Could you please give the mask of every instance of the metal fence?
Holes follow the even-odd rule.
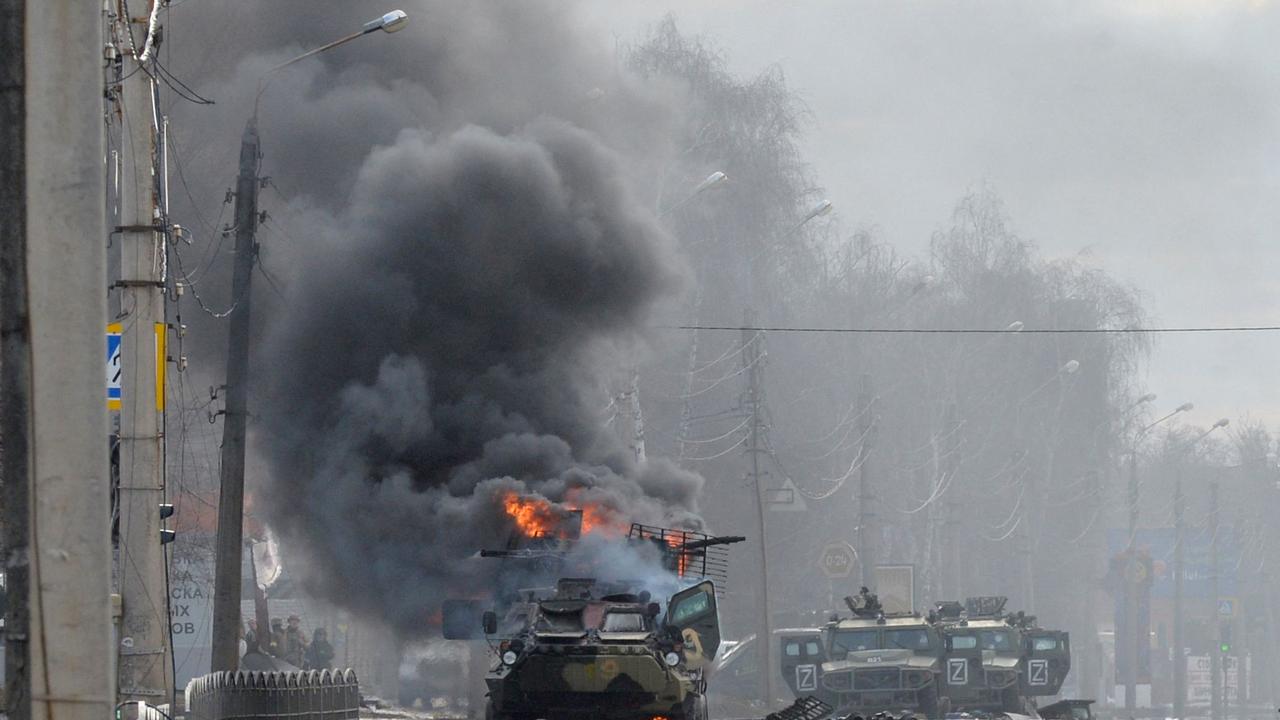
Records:
[[[195,678],[188,683],[185,694],[188,720],[254,720],[272,718],[288,718],[300,720],[358,720],[360,700],[359,686],[354,670],[337,670],[286,672],[218,672]]]

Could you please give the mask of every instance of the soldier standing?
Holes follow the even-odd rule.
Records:
[[[284,633],[283,656],[285,660],[299,668],[303,667],[307,649],[307,643],[303,632],[300,626],[300,619],[296,614],[288,617],[288,626]]]
[[[247,652],[261,652],[259,645],[258,630],[256,620],[250,618],[247,622],[247,627],[244,634],[244,638],[247,648]]]
[[[269,654],[275,657],[283,657],[285,646],[285,630],[283,625],[283,621],[279,618],[271,618],[271,631],[269,639],[269,646],[267,650]]]

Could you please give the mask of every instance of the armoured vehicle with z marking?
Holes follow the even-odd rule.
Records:
[[[940,602],[928,619],[941,633],[945,650],[945,680],[941,691],[950,707],[957,708],[1037,715],[1035,698],[1057,695],[1070,669],[1070,649],[1068,632],[1039,628],[1034,617],[1021,612],[1005,614],[1005,597],[968,598],[963,606],[957,602]]]
[[[784,679],[796,697],[812,696],[835,707],[837,714],[868,716],[878,713],[909,712],[921,717],[938,718],[954,711],[1039,716],[1035,699],[1058,694],[1070,668],[1069,634],[1039,627],[1035,618],[1024,613],[1005,613],[1005,597],[973,597],[964,602],[941,602],[925,617],[912,613],[885,613],[876,596],[863,587],[858,597],[844,599],[852,612],[851,617],[834,617],[822,628],[785,631],[780,638],[780,663]],[[1071,701],[1073,713],[1087,712],[1088,701]]]
[[[796,697],[811,695],[834,707],[838,713],[872,714],[877,712],[910,709],[929,717],[936,717],[939,710],[939,685],[942,642],[938,629],[916,613],[885,613],[876,595],[863,588],[858,596],[844,599],[853,615],[846,618],[835,617],[824,628],[792,631],[780,637],[781,661],[784,679]]]

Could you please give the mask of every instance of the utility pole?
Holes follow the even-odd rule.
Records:
[[[1126,636],[1123,640],[1127,646],[1128,661],[1124,673],[1125,697],[1125,712],[1132,716],[1136,706],[1136,692],[1140,655],[1140,649],[1138,613],[1138,594],[1139,590],[1138,563],[1136,548],[1136,537],[1139,517],[1138,500],[1139,489],[1138,478],[1137,453],[1136,448],[1130,453],[1128,493],[1127,503],[1128,509],[1128,540],[1126,546],[1126,558],[1124,580],[1124,605]]]
[[[945,445],[946,460],[943,464],[945,476],[938,481],[947,483],[947,499],[944,505],[944,539],[940,551],[942,562],[942,596],[958,599],[963,597],[960,586],[959,557],[958,549],[960,520],[959,515],[959,505],[954,475],[958,472],[959,446],[959,418],[956,404],[953,402],[948,404],[944,423],[948,440]]]
[[[685,382],[680,424],[677,436],[678,455],[678,463],[681,467],[685,466],[689,435],[693,419],[694,401],[694,383],[697,372],[697,363],[699,355],[699,339],[697,330],[691,330],[690,345]],[[695,278],[696,285],[692,308],[692,325],[698,325],[703,299],[703,271],[699,271]]]
[[[0,279],[0,508],[3,512],[3,553],[6,581],[4,710],[10,720],[28,720],[32,717],[30,673],[29,565],[25,560],[30,551],[30,459],[33,443],[30,436],[32,359],[30,353],[31,334],[27,282],[27,156],[26,0],[0,0],[0,172],[7,180],[0,187]]]
[[[1209,521],[1211,564],[1211,587],[1214,603],[1209,627],[1217,627],[1216,617],[1219,598],[1219,524],[1218,507],[1219,483],[1217,477],[1210,481],[1210,500]],[[1223,664],[1220,649],[1211,649],[1211,720],[1222,720],[1222,673]]]
[[[211,670],[235,671],[238,667],[238,633],[241,620],[241,576],[243,545],[243,519],[250,319],[252,273],[258,250],[255,234],[259,216],[257,208],[260,181],[257,175],[260,153],[255,116],[246,126],[242,139],[235,199],[235,258],[232,283],[232,309],[229,320],[224,423],[221,462],[212,636]],[[260,634],[269,631],[259,627]]]
[[[638,365],[631,365],[628,389],[615,395],[613,402],[615,409],[614,416],[615,420],[622,419],[617,429],[636,463],[643,463],[646,459],[643,416],[640,401],[640,374]]]
[[[104,373],[106,226],[104,204],[101,49],[102,14],[73,0],[0,0],[0,169],[6,180],[0,184],[0,451],[8,602],[5,632],[7,717],[11,720],[92,720],[109,717],[115,704],[112,683],[110,500]]]
[[[874,446],[874,434],[876,430],[874,399],[872,393],[871,375],[864,373],[861,377],[861,390],[859,396],[862,439],[858,456],[859,470],[858,509],[859,514],[857,538],[861,570],[861,585],[874,589],[874,571],[877,555],[877,535],[875,497],[872,479],[870,456]]]
[[[224,426],[221,460],[212,634],[211,667],[213,671],[234,671],[239,667],[238,649],[242,579],[244,484],[251,305],[252,301],[252,274],[258,254],[256,228],[259,221],[258,193],[263,183],[257,173],[261,156],[257,124],[259,102],[272,74],[305,59],[376,32],[395,33],[406,26],[408,15],[400,10],[395,10],[364,24],[359,30],[301,54],[270,69],[260,77],[253,111],[242,136],[235,200],[235,247],[226,367]]]
[[[171,653],[159,506],[165,502],[164,441],[162,432],[165,319],[166,243],[156,142],[158,111],[155,102],[154,70],[147,71],[144,53],[149,45],[149,22],[156,0],[131,7],[142,15],[130,17],[122,0],[116,3],[116,41],[126,64],[118,104],[124,142],[119,238],[121,253],[120,277],[115,287],[120,288],[123,330],[120,349],[123,372],[121,382],[119,516],[119,579],[122,615],[118,653],[118,692],[120,701],[166,702],[172,695]]]
[[[1173,685],[1174,690],[1173,707],[1173,716],[1178,720],[1185,720],[1186,676],[1187,657],[1185,653],[1184,624],[1184,576],[1185,572],[1184,523],[1185,504],[1183,493],[1183,471],[1180,465],[1175,470],[1175,483],[1173,504],[1175,533],[1174,556],[1174,590],[1173,655],[1174,670]]]
[[[755,496],[755,507],[757,515],[757,531],[760,547],[758,575],[760,579],[761,589],[758,602],[759,616],[757,625],[758,665],[761,669],[761,688],[763,704],[766,711],[771,711],[777,695],[775,675],[772,660],[771,610],[769,596],[768,551],[765,508],[766,500],[763,475],[760,468],[760,456],[767,451],[765,436],[767,432],[765,417],[763,380],[764,344],[764,332],[749,329],[754,325],[754,314],[749,309],[745,316],[742,334],[742,355],[744,368],[747,372],[747,389],[743,399],[743,407],[749,415],[750,431],[747,440],[751,466],[750,473]]]

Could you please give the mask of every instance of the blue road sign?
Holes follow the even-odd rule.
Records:
[[[1184,598],[1215,598],[1213,587],[1212,536],[1204,526],[1189,526],[1184,529],[1183,543],[1184,581]],[[1135,548],[1140,552],[1148,552],[1153,562],[1152,597],[1172,598],[1174,594],[1174,554],[1176,533],[1173,528],[1139,529],[1135,538]],[[1237,535],[1231,526],[1219,526],[1218,534],[1219,571],[1217,596],[1237,596],[1237,568],[1240,563],[1241,553]],[[1108,533],[1109,556],[1113,556],[1125,550],[1128,539],[1128,531],[1124,529],[1111,529]]]

